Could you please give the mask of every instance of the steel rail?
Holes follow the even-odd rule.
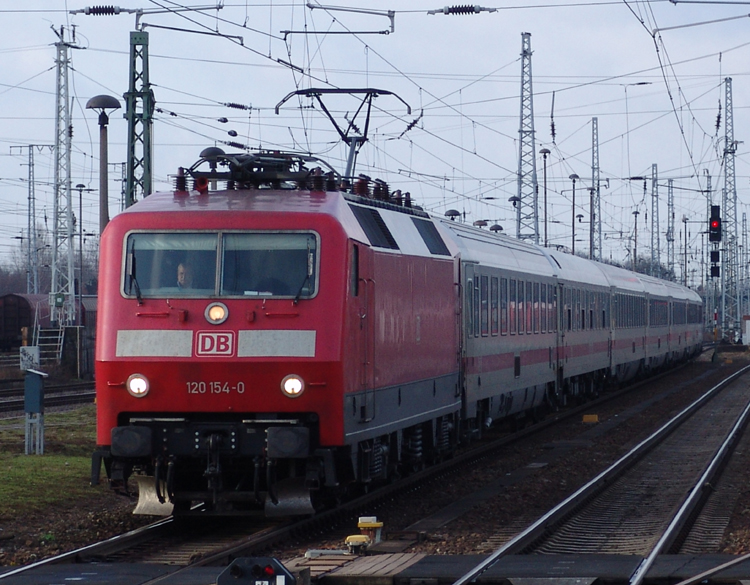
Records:
[[[86,546],[23,566],[4,573],[0,574],[0,581],[15,576],[31,571],[38,568],[56,564],[71,563],[76,563],[87,554],[100,554],[109,547],[119,549],[131,542],[144,538],[150,532],[158,532],[170,528],[174,521],[174,517],[168,517],[118,536],[112,537],[104,541]]]
[[[622,457],[580,488],[494,552],[472,569],[455,581],[453,585],[465,585],[476,580],[479,576],[505,556],[519,551],[533,543],[549,529],[608,485],[669,434],[717,393],[736,379],[750,370],[750,366],[746,366],[711,388],[660,428],[642,441]]]
[[[640,585],[643,581],[659,555],[674,542],[683,526],[687,523],[690,516],[697,507],[707,488],[722,466],[731,455],[731,451],[744,430],[750,413],[750,401],[745,407],[729,434],[715,454],[712,460],[674,516],[669,525],[650,553],[640,564],[631,577],[629,583],[631,585]]]

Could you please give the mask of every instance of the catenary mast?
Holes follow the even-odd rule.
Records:
[[[536,169],[536,163],[531,61],[531,33],[522,33],[522,49],[521,56],[522,66],[520,116],[518,174],[518,189],[516,205],[516,238],[528,240],[539,244],[538,216],[538,187]]]
[[[737,198],[735,168],[735,157],[737,144],[734,137],[733,117],[732,78],[725,78],[725,140],[724,157],[725,179],[723,192],[722,211],[723,252],[721,277],[722,281],[722,296],[723,336],[734,340],[740,332],[739,315],[737,272],[737,253],[738,249],[737,224]]]
[[[74,252],[71,177],[71,147],[72,137],[71,104],[69,94],[69,70],[70,64],[69,49],[78,47],[72,42],[66,41],[66,32],[63,26],[58,30],[53,29],[60,40],[55,44],[56,50],[56,126],[54,150],[54,220],[52,249],[52,277],[50,299],[52,321],[61,325],[71,325],[75,322],[74,281]]]

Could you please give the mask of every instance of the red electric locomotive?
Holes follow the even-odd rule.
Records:
[[[426,213],[410,206],[408,196],[394,203],[340,192],[335,174],[306,169],[316,159],[271,153],[233,156],[204,150],[215,169],[217,160],[227,169],[219,172],[190,170],[196,189],[187,192],[184,178],[173,193],[153,194],[112,219],[102,237],[96,368],[99,448],[111,485],[124,490],[133,471],[138,479],[140,496],[137,512],[158,513],[187,510],[192,502],[201,501],[212,511],[237,513],[263,508],[268,515],[312,512],[315,494],[335,495],[356,479],[361,484],[394,474],[398,467],[417,466],[454,446],[460,407],[455,249],[451,251]],[[397,210],[398,224],[389,228],[378,211]],[[208,182],[226,180],[229,189],[209,192]],[[400,233],[397,244],[390,229]]]
[[[412,205],[408,194],[389,193],[386,184],[361,177],[351,191],[340,189],[341,179],[318,158],[278,153],[228,155],[212,147],[195,166],[179,176],[175,192],[151,195],[113,219],[102,236],[96,363],[98,430],[93,482],[103,460],[111,486],[125,491],[133,473],[139,483],[138,513],[185,513],[198,501],[202,512],[227,513],[304,514],[342,495],[351,486],[361,486],[411,471],[449,453],[463,436],[478,434],[496,419],[528,417],[543,407],[596,394],[609,380],[623,381],[698,353],[703,329],[701,297],[685,287],[555,251],[428,214]]]

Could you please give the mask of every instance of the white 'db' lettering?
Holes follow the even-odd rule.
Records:
[[[234,354],[234,332],[229,331],[217,332],[208,332],[204,331],[197,334],[197,339],[196,354],[200,356],[230,356]]]

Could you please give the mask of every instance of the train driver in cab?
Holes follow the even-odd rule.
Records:
[[[177,268],[177,286],[180,290],[192,288],[193,275],[191,267],[186,263],[180,262]]]

